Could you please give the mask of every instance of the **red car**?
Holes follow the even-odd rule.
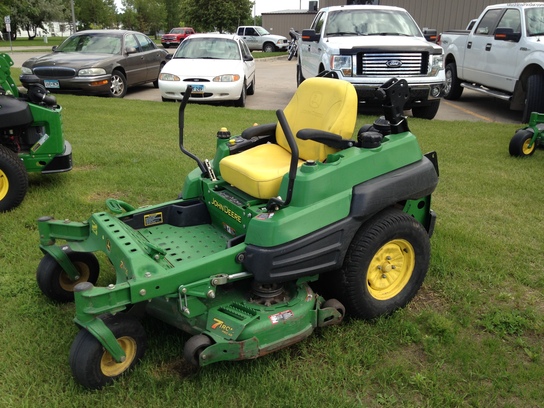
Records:
[[[168,34],[164,34],[161,38],[161,42],[164,48],[168,48],[171,46],[177,47],[181,42],[191,34],[195,34],[195,30],[190,27],[179,27],[177,28],[173,28]]]

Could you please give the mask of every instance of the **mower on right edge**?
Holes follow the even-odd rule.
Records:
[[[517,130],[510,142],[509,147],[509,152],[511,156],[524,157],[531,156],[544,139],[543,133],[544,131],[544,114],[533,112],[532,111],[529,122],[527,127]]]

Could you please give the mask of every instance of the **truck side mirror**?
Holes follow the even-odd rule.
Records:
[[[497,40],[519,42],[521,37],[521,32],[517,32],[516,34],[512,28],[497,28],[494,33],[494,39]]]
[[[435,43],[437,40],[437,31],[436,29],[432,29],[424,28],[423,31],[424,36],[427,41]]]
[[[311,41],[318,42],[320,38],[320,34],[317,34],[314,29],[303,29],[301,35],[302,41],[313,42]]]

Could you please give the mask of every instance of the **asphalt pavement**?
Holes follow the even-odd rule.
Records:
[[[275,110],[284,108],[290,100],[296,89],[296,61],[287,61],[286,57],[265,59],[256,59],[256,93],[246,98],[246,109]],[[435,119],[448,121],[457,120],[510,123],[521,123],[521,112],[510,111],[507,102],[472,91],[465,89],[461,98],[457,101],[442,100],[440,107]],[[130,88],[124,99],[135,99],[161,102],[160,92],[150,84]],[[11,51],[9,47],[0,47],[0,52],[8,53],[14,62],[14,67],[21,67],[23,62],[32,57],[42,55],[50,50],[49,46],[35,47],[33,52],[21,52],[15,49]],[[410,111],[405,113],[410,116]]]

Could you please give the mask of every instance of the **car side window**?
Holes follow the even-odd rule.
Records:
[[[141,52],[141,50],[138,42],[133,34],[127,34],[125,38],[125,48],[130,48],[132,47],[136,48],[137,52]]]
[[[136,37],[143,51],[150,51],[155,49],[155,46],[153,42],[146,36],[138,33],[139,34],[135,34]]]
[[[256,36],[258,35],[255,29],[251,28],[246,28],[246,36]]]
[[[492,35],[496,26],[498,18],[502,12],[502,9],[493,9],[485,13],[477,27],[474,34],[481,35]]]
[[[315,30],[316,34],[321,34],[321,33],[324,23],[326,15],[325,13],[321,13],[317,15],[311,28],[312,28]]]
[[[242,36],[244,35],[244,27],[240,27],[238,30],[237,35]]]
[[[241,40],[240,41],[242,51],[242,55],[244,59],[253,57],[245,41]]]
[[[503,16],[499,22],[496,28],[511,28],[514,33],[521,33],[521,18],[519,10],[515,9],[508,9]]]

